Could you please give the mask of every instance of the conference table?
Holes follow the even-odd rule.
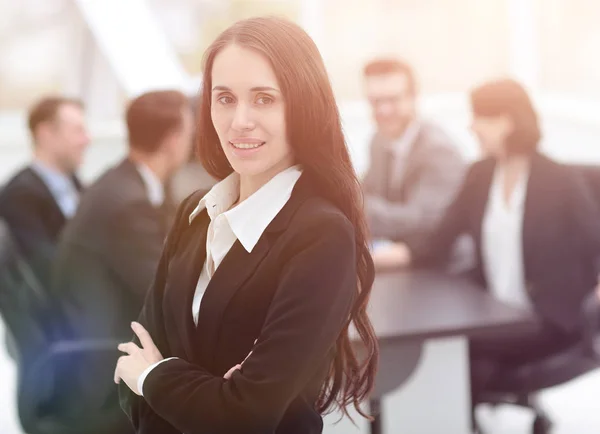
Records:
[[[373,434],[389,433],[418,434],[434,433],[467,434],[471,429],[471,413],[468,344],[469,338],[505,334],[520,333],[536,324],[530,312],[508,306],[494,299],[485,291],[466,278],[441,272],[428,270],[379,273],[376,278],[368,310],[380,345],[380,361],[373,394],[370,403],[370,412],[375,418],[365,429]],[[365,432],[364,421],[362,431],[351,431],[350,427],[325,428],[325,432]],[[356,346],[360,348],[353,331]]]

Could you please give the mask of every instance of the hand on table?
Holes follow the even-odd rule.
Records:
[[[407,245],[403,243],[393,243],[391,244],[383,245],[375,250],[372,255],[376,269],[385,269],[410,266],[411,258],[411,252]]]

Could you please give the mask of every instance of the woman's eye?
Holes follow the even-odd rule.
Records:
[[[229,96],[220,96],[217,101],[222,104],[229,104],[233,102],[233,98],[232,98]]]
[[[270,104],[274,101],[273,100],[271,97],[266,96],[262,96],[258,98],[257,98],[256,102],[261,105],[265,105]]]

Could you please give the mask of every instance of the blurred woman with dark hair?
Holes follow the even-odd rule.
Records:
[[[375,257],[376,266],[383,268],[394,266],[429,266],[441,263],[449,254],[452,244],[459,234],[468,233],[476,242],[477,258],[473,278],[502,302],[533,311],[539,320],[540,327],[528,333],[507,336],[489,341],[471,342],[474,395],[483,390],[496,373],[539,359],[570,345],[580,339],[581,310],[583,301],[596,285],[596,260],[600,254],[600,215],[592,196],[574,169],[554,161],[538,152],[541,134],[537,114],[528,95],[522,86],[513,80],[505,79],[485,84],[471,92],[473,119],[472,129],[478,138],[485,158],[472,165],[457,196],[432,237],[422,245],[395,244]]]
[[[334,405],[345,411],[349,404],[359,408],[373,386],[379,346],[365,311],[374,278],[360,188],[343,136],[338,110],[322,59],[312,39],[296,24],[273,18],[257,18],[239,22],[222,33],[207,51],[198,121],[198,153],[208,173],[221,180],[207,195],[192,194],[180,207],[140,320],[132,326],[139,340],[118,347],[127,354],[119,360],[114,379],[121,384],[123,405],[138,433],[309,434],[323,432],[322,414]],[[350,342],[349,329],[352,323],[367,350],[359,361]]]

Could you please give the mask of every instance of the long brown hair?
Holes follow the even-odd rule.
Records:
[[[335,355],[329,370],[328,377],[317,402],[317,409],[322,413],[337,404],[345,414],[347,405],[353,404],[360,414],[367,417],[359,407],[372,389],[378,361],[378,342],[366,312],[374,277],[374,267],[368,244],[368,233],[363,213],[363,201],[360,184],[352,165],[343,134],[338,109],[322,58],[312,39],[298,25],[283,19],[268,17],[241,20],[223,32],[208,49],[205,55],[204,64],[202,99],[199,112],[197,147],[200,159],[209,173],[218,179],[223,179],[233,171],[223,151],[211,120],[211,72],[215,57],[226,46],[233,43],[260,53],[270,61],[282,91],[286,105],[286,121],[289,141],[293,149],[296,161],[303,166],[304,175],[314,180],[321,194],[340,208],[354,226],[357,251],[357,295],[346,327],[337,339]],[[349,327],[353,323],[366,349],[366,357],[359,360],[350,342]]]

